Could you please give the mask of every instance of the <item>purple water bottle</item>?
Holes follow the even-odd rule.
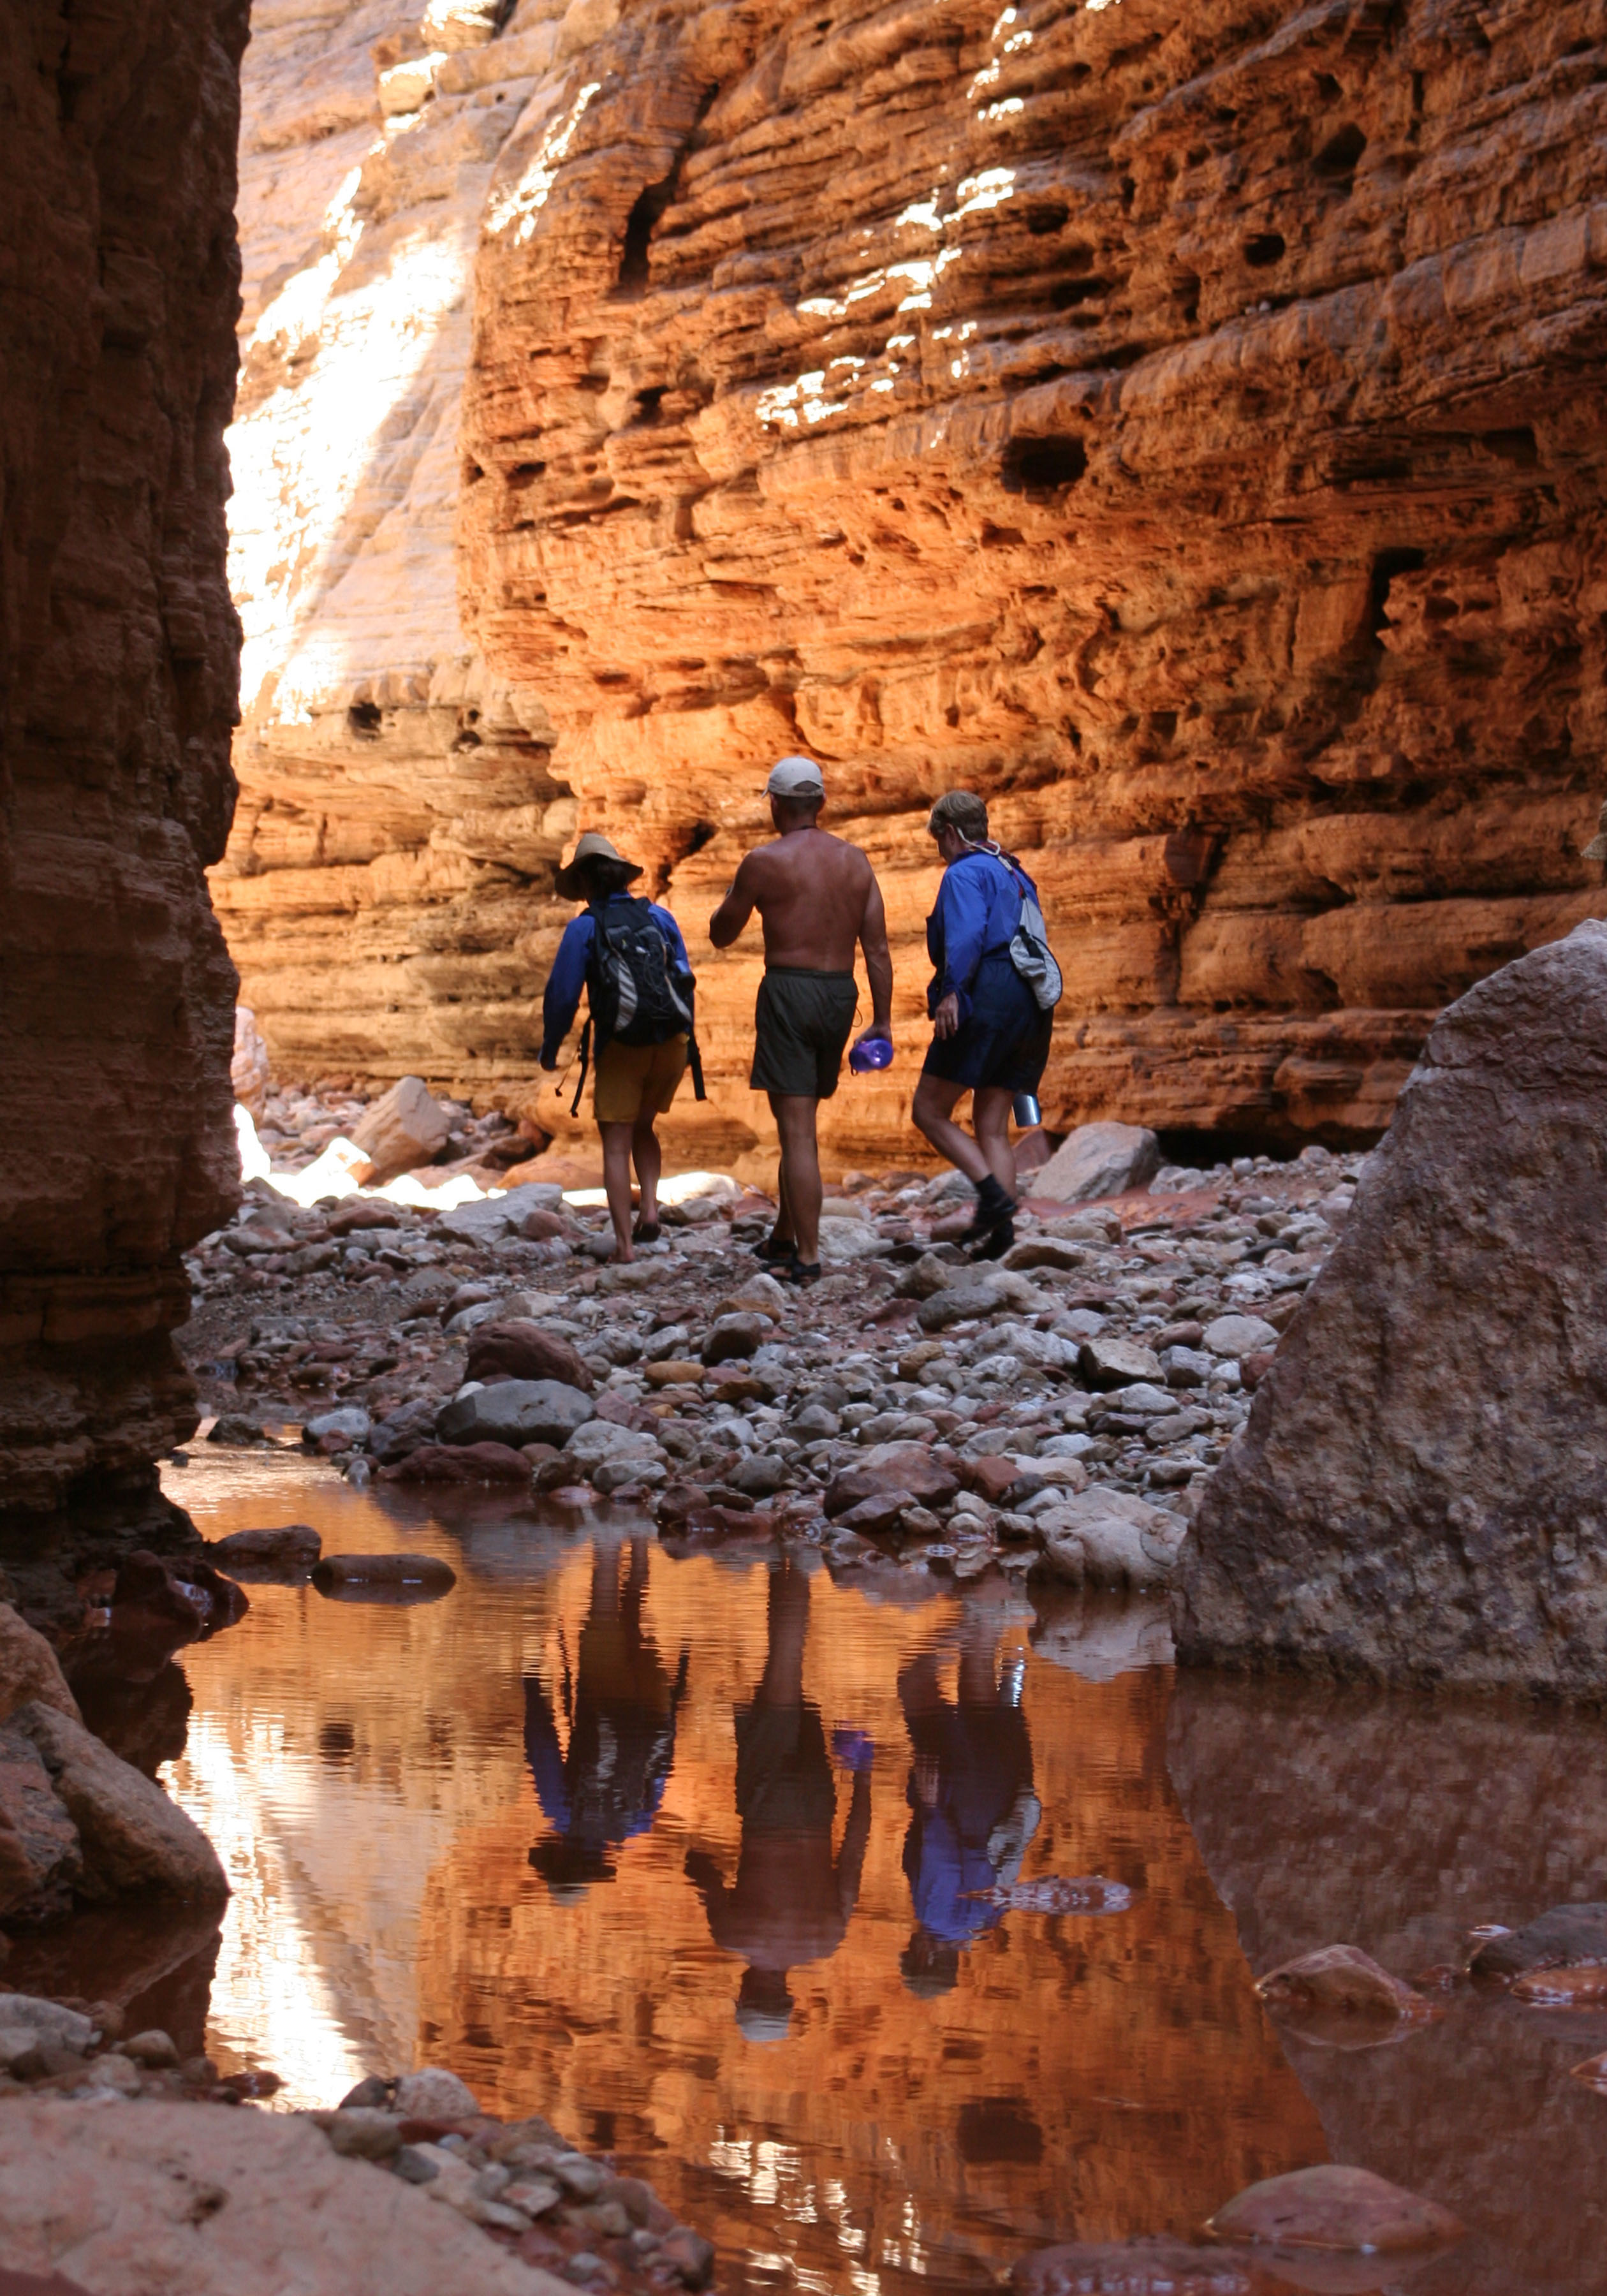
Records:
[[[849,1054],[849,1068],[854,1074],[861,1074],[881,1070],[890,1066],[894,1057],[894,1048],[890,1039],[873,1033],[868,1032],[854,1043]]]

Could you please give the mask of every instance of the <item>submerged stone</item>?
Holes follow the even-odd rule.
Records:
[[[1326,2163],[1255,2183],[1216,2212],[1209,2228],[1226,2241],[1363,2254],[1409,2253],[1448,2245],[1463,2235],[1460,2221],[1437,2202],[1411,2194],[1362,2168]]]

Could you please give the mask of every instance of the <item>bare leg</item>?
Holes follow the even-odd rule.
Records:
[[[780,1136],[783,1183],[785,1190],[783,1218],[790,1218],[799,1259],[808,1267],[819,1263],[819,1226],[823,1194],[816,1133],[817,1101],[812,1096],[772,1094],[768,1096]]]
[[[639,1183],[639,1218],[641,1226],[646,1227],[656,1225],[659,1219],[658,1190],[662,1161],[661,1151],[651,1116],[639,1121],[631,1134],[631,1152]]]
[[[973,1094],[972,1120],[977,1143],[989,1169],[1008,1195],[1014,1199],[1018,1193],[1014,1152],[1008,1133],[1014,1095],[1001,1086],[981,1087]]]
[[[622,1262],[630,1262],[634,1256],[631,1239],[632,1193],[630,1167],[633,1126],[627,1122],[599,1123],[603,1147],[605,1188],[615,1241],[614,1259]]]
[[[943,1158],[951,1163],[976,1185],[981,1184],[993,1167],[979,1144],[953,1119],[953,1111],[964,1087],[923,1073],[917,1086],[913,1103],[912,1118],[917,1128]],[[1004,1184],[1013,1194],[1013,1181]]]
[[[788,1192],[784,1160],[778,1167],[778,1210],[772,1232],[772,1241],[777,1243],[794,1244],[796,1240],[796,1232]]]

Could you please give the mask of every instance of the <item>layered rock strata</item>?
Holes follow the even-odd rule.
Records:
[[[1607,245],[1602,25],[1591,6],[1258,0],[1185,12],[1157,1],[705,8],[638,4],[529,106],[494,175],[480,256],[459,521],[466,618],[498,674],[542,693],[584,817],[634,840],[694,929],[759,824],[758,770],[777,748],[806,746],[825,760],[837,821],[871,847],[889,886],[906,1025],[925,973],[916,934],[935,882],[922,815],[938,789],[976,786],[1039,880],[1069,983],[1044,1103],[1052,1124],[1114,1114],[1158,1128],[1364,1139],[1382,1127],[1435,1009],[1492,967],[1604,907],[1584,844],[1601,782],[1599,551]],[[759,1129],[740,1058],[755,958],[702,959],[718,1096]],[[842,1152],[892,1143],[909,1080],[897,1071],[832,1111]]]
[[[770,1133],[744,1064],[756,954],[709,951],[704,920],[762,823],[760,770],[779,748],[809,747],[826,763],[838,824],[870,847],[890,896],[906,1059],[839,1096],[825,1130],[838,1168],[901,1153],[925,967],[918,934],[936,884],[922,818],[937,789],[975,785],[1039,879],[1069,980],[1044,1105],[1056,1127],[1101,1116],[1269,1142],[1374,1137],[1439,1007],[1492,968],[1607,906],[1583,846],[1600,796],[1603,43],[1587,4],[1245,0],[1185,17],[1155,0],[924,8],[540,0],[428,21],[398,0],[339,12],[257,0],[243,165],[249,357],[236,439],[236,584],[249,630],[240,825],[216,892],[280,1068],[428,1078],[512,1103],[534,1081],[532,1009],[565,913],[550,900],[552,859],[580,815],[635,849],[684,922],[700,971],[714,1102],[671,1119],[680,1151],[738,1159]]]
[[[1592,922],[1484,981],[1440,1019],[1361,1185],[1343,1234],[1257,1392],[1247,1428],[1207,1487],[1180,1567],[1174,1625],[1184,1661],[1310,1668],[1394,1680],[1447,1681],[1599,1698],[1607,1689],[1607,1558],[1597,1458],[1607,1388],[1607,1284],[1601,1144],[1607,1127],[1607,927]]]
[[[225,581],[223,437],[234,379],[234,168],[245,0],[108,0],[87,13],[57,0],[4,0],[0,68],[7,134],[0,199],[7,258],[0,286],[4,443],[0,511],[0,1034],[9,1109],[0,1148],[0,1520],[37,1524],[67,1499],[137,1509],[155,1493],[150,1460],[194,1426],[193,1392],[168,1338],[188,1311],[178,1254],[227,1215],[238,1186],[229,1080],[234,975],[209,906],[203,871],[222,854],[234,798],[227,745],[235,701],[237,627]]]

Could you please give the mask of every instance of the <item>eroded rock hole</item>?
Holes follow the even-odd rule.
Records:
[[[1007,491],[1031,495],[1058,493],[1078,482],[1087,470],[1087,453],[1082,439],[1072,437],[1054,438],[1019,438],[1012,440],[1006,449],[1001,469],[1001,480]]]
[[[348,731],[357,738],[377,739],[381,732],[382,718],[380,706],[370,701],[354,702],[348,708],[347,718]]]
[[[1243,251],[1245,261],[1252,268],[1261,269],[1272,266],[1281,260],[1286,252],[1286,242],[1281,234],[1275,233],[1255,234],[1244,243]]]
[[[1367,138],[1358,126],[1351,122],[1339,130],[1319,149],[1313,164],[1316,174],[1325,181],[1339,182],[1351,177],[1366,147]]]
[[[1370,589],[1371,606],[1370,626],[1374,642],[1381,646],[1390,625],[1386,607],[1391,585],[1398,575],[1420,570],[1425,562],[1424,552],[1414,547],[1396,547],[1382,551],[1374,560]]]
[[[672,201],[675,182],[674,174],[643,189],[634,203],[627,223],[622,256],[618,279],[619,289],[626,291],[644,290],[649,281],[649,247],[652,235]]]

